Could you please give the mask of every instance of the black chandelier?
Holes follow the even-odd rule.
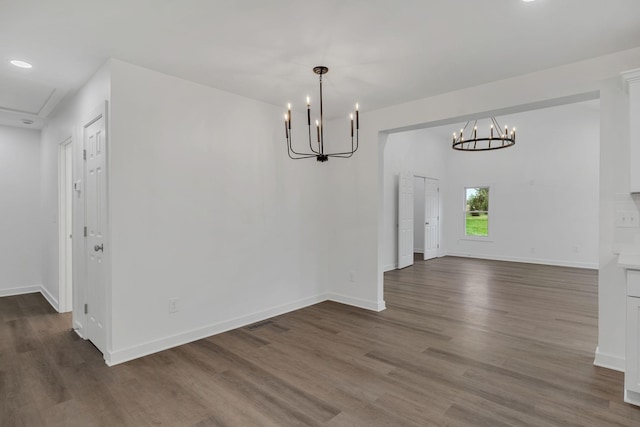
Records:
[[[358,104],[356,104],[355,115],[355,145],[354,142],[354,114],[350,114],[351,126],[351,150],[342,152],[328,153],[324,152],[324,142],[323,103],[322,76],[328,73],[329,69],[325,66],[317,66],[313,68],[314,73],[319,74],[320,110],[320,115],[319,119],[315,121],[316,129],[316,143],[312,142],[311,120],[310,99],[311,98],[307,97],[308,136],[310,152],[298,152],[294,150],[292,145],[291,116],[291,104],[288,104],[288,112],[284,115],[285,123],[285,132],[288,154],[291,159],[302,159],[315,157],[318,162],[326,162],[330,157],[343,158],[349,158],[358,150],[359,118],[359,111]]]
[[[516,145],[516,127],[510,132],[506,125],[504,129],[504,133],[500,133],[502,128],[497,121],[495,117],[491,117],[490,137],[478,137],[477,120],[474,121],[473,128],[469,130],[470,134],[465,139],[465,133],[472,121],[467,122],[464,128],[460,130],[460,135],[454,132],[453,137],[452,148],[461,151],[485,151],[506,148]]]

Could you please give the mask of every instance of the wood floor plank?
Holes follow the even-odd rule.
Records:
[[[378,314],[330,301],[112,367],[106,367],[97,349],[71,331],[71,315],[55,313],[40,294],[0,298],[0,426],[12,426],[261,426],[640,426],[640,409],[622,402],[623,374],[592,366],[598,333],[597,272],[590,270],[449,257],[444,257],[385,274],[385,298],[388,309]]]

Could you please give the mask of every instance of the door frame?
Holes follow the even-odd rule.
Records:
[[[398,248],[396,269],[402,269],[410,266],[414,264],[414,207],[415,203],[414,182],[415,177],[413,171],[401,170],[399,174],[398,189],[398,202],[397,204],[398,218],[397,239],[398,243],[397,250]],[[403,238],[403,223],[405,222],[410,225],[410,233],[407,233],[411,240],[410,245],[404,245],[408,241]],[[410,184],[411,194],[404,198],[405,181]],[[411,215],[410,221],[406,219],[401,215],[404,206],[405,212]],[[404,255],[403,250],[405,246],[410,246],[410,255]],[[409,204],[409,198],[410,196],[410,208],[403,204]]]
[[[59,248],[58,252],[59,286],[58,311],[61,313],[71,311],[73,306],[72,298],[73,288],[73,241],[68,238],[69,234],[73,236],[73,193],[72,184],[74,177],[73,136],[69,136],[59,144],[58,149],[58,236]],[[71,183],[67,179],[70,173],[71,177]],[[71,150],[70,158],[67,150]]]
[[[87,291],[88,285],[86,247],[87,240],[84,235],[86,208],[86,199],[85,195],[86,187],[86,165],[84,159],[84,148],[85,133],[88,127],[101,118],[104,118],[105,132],[104,148],[106,152],[106,157],[104,173],[107,188],[106,189],[107,207],[102,213],[107,220],[107,229],[104,237],[105,245],[103,260],[105,267],[105,293],[106,297],[104,302],[105,316],[106,349],[103,356],[108,365],[112,346],[111,332],[112,318],[111,312],[112,302],[111,280],[110,219],[109,164],[110,156],[110,124],[108,114],[108,102],[106,100],[85,116],[77,128],[76,146],[75,155],[76,162],[74,188],[74,222],[73,229],[74,235],[83,237],[73,240],[73,254],[74,258],[73,279],[74,286],[73,299],[73,326],[77,333],[84,339],[89,339],[86,333],[87,317],[83,306],[87,303]]]
[[[437,241],[437,257],[442,257],[441,246],[441,221],[440,221],[442,210],[442,205],[441,194],[442,193],[438,192],[438,221],[437,234],[438,232]],[[441,180],[428,174],[424,173],[414,173],[414,178],[418,177],[419,178],[434,180],[438,182],[438,187],[440,187]],[[423,225],[422,228],[423,238],[426,246],[426,231]],[[425,208],[424,212],[424,216],[422,220],[422,225],[426,222],[427,213]],[[424,189],[424,200],[426,200],[426,194],[427,188],[425,184]],[[414,204],[415,202],[415,192],[414,194]],[[426,247],[423,251],[426,252]]]

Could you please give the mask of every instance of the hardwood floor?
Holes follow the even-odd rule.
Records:
[[[328,302],[110,368],[106,366],[97,350],[70,331],[70,316],[57,314],[39,294],[0,298],[0,425],[9,426],[370,426],[640,426],[640,409],[623,403],[623,374],[592,366],[597,337],[597,272],[586,270],[447,257],[385,274],[386,312],[376,313]]]

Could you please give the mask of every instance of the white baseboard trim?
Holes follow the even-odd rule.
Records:
[[[218,323],[184,332],[171,336],[161,338],[120,350],[109,351],[103,355],[108,366],[112,366],[154,353],[228,331],[283,314],[325,301],[328,299],[324,294],[307,298],[283,305],[255,313],[239,317]]]
[[[48,290],[43,286],[41,286],[40,292],[53,308],[58,312],[60,313],[58,300],[52,296]]]
[[[0,289],[0,297],[13,296],[17,295],[21,295],[40,292],[44,288],[40,285],[31,285],[33,286],[28,286],[6,289]]]
[[[464,252],[453,252],[449,251],[442,254],[441,256],[447,256],[462,257],[491,260],[523,263],[545,265],[579,268],[586,269],[599,269],[598,263],[575,262],[571,261],[564,261],[519,257],[499,256],[491,255],[471,254]]]
[[[397,269],[397,264],[390,264],[383,266],[383,272],[386,272]]]
[[[607,354],[601,353],[599,347],[595,350],[595,358],[593,364],[597,366],[621,372],[625,372],[625,359],[620,357]]]
[[[171,336],[150,341],[121,350],[109,351],[103,355],[107,366],[113,366],[119,364],[151,354],[235,329],[239,328],[280,315],[326,301],[332,301],[378,312],[383,310],[387,307],[384,301],[374,302],[332,293],[328,293],[307,298],[259,312],[188,331]],[[77,330],[78,335],[82,336],[81,331]]]
[[[0,297],[14,296],[18,295],[22,295],[40,292],[43,296],[55,310],[59,312],[58,307],[58,302],[49,292],[44,286],[39,284],[40,285],[35,285],[13,288],[0,290]]]
[[[372,301],[356,298],[334,293],[330,293],[326,295],[328,300],[372,311],[380,312],[386,309],[386,304],[384,300],[380,301]]]

